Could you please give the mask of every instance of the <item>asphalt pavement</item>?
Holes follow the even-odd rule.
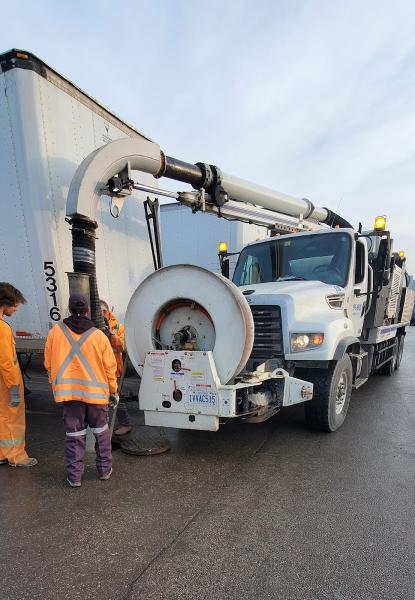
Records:
[[[266,600],[415,600],[415,328],[409,330],[401,369],[391,377],[374,377],[353,395],[346,423],[336,434],[318,434],[305,429],[302,406],[292,407],[264,424],[229,423],[217,433],[165,430],[171,445],[170,453],[142,458],[114,451],[114,474],[109,481],[98,481],[91,454],[82,488],[70,489],[65,481],[63,467],[63,432],[60,410],[54,405],[42,372],[34,367],[29,369],[31,393],[27,400],[27,439],[29,453],[39,459],[39,465],[29,470],[0,466],[0,598],[6,600],[98,599],[103,600]],[[129,404],[135,424],[142,418],[135,403]]]

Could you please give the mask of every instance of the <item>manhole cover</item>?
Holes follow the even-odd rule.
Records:
[[[128,454],[140,456],[161,454],[170,450],[170,445],[166,438],[162,437],[161,432],[150,427],[142,426],[134,428],[131,433],[124,436],[114,436],[114,441],[119,444],[121,450]]]

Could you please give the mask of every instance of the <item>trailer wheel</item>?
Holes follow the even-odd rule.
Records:
[[[314,390],[313,399],[304,404],[306,422],[309,427],[315,430],[327,432],[334,432],[343,424],[348,410],[352,388],[352,382],[353,376],[352,365],[349,356],[346,354],[343,358],[326,370],[320,369],[315,371],[313,376],[314,369],[309,371],[309,379],[314,385]]]

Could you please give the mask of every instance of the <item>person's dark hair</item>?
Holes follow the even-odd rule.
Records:
[[[5,282],[0,282],[0,306],[14,306],[18,304],[25,304],[26,300],[22,293],[19,290],[9,283]]]
[[[105,301],[101,299],[100,300],[101,310],[104,309],[108,311],[110,310],[109,307],[108,303]]]

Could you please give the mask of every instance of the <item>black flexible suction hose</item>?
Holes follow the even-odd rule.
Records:
[[[327,211],[328,215],[325,220],[324,223],[330,226],[330,227],[351,228],[353,229],[353,226],[347,221],[342,217],[328,209],[329,208],[323,207]]]
[[[95,230],[98,224],[89,219],[80,215],[75,215],[68,221],[72,227],[72,243],[73,265],[74,272],[89,274],[90,286],[90,296],[91,316],[92,320],[97,328],[103,330],[105,329],[105,323],[102,315],[97,285],[95,251]]]
[[[193,186],[197,189],[201,186],[203,178],[202,170],[198,165],[194,165],[165,155],[164,164],[164,170],[157,176],[159,177],[163,176],[172,179],[191,184]]]

